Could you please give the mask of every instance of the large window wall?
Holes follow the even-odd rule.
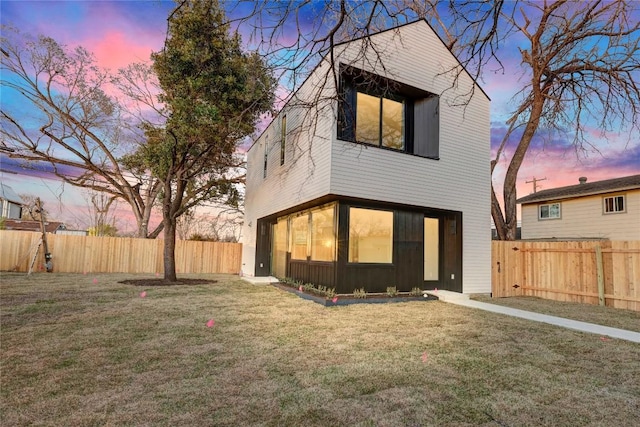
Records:
[[[459,290],[461,282],[461,247],[460,230],[461,216],[460,212],[396,207],[384,203],[336,201],[273,218],[259,219],[271,225],[271,232],[257,234],[270,239],[269,246],[262,246],[260,259],[257,263],[262,269],[262,260],[270,261],[263,273],[336,288],[337,293],[351,293],[355,288],[365,287],[368,292],[384,292],[387,287],[396,286],[399,291],[407,292],[416,287]]]

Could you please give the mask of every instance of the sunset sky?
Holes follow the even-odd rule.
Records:
[[[43,34],[71,47],[79,45],[94,53],[100,65],[115,70],[133,62],[147,61],[151,52],[161,49],[165,37],[167,17],[173,7],[173,2],[155,0],[145,1],[1,1],[0,10],[2,24],[17,27],[22,32],[34,35]],[[636,135],[632,137],[609,134],[606,139],[595,127],[591,132],[594,151],[576,152],[569,140],[556,139],[552,145],[543,146],[540,138],[536,138],[519,174],[518,195],[523,196],[532,192],[532,184],[524,183],[534,178],[547,178],[538,184],[539,190],[578,183],[578,177],[585,176],[592,181],[640,173],[640,137]],[[0,180],[13,188],[16,193],[40,196],[53,216],[80,227],[85,220],[83,210],[87,202],[80,191],[68,185],[62,186],[59,181],[40,171],[15,168],[7,158],[1,156]],[[506,47],[505,73],[485,74],[480,84],[492,100],[491,114],[492,128],[492,146],[497,145],[505,131],[505,116],[512,108],[509,101],[522,84],[519,80],[520,59],[516,44]],[[122,213],[118,228],[122,230],[133,229],[136,223],[127,224],[127,204],[120,202]],[[0,93],[2,103],[10,103],[13,99],[5,93]]]

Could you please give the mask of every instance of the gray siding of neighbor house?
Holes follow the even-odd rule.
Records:
[[[640,190],[623,191],[556,201],[561,204],[561,219],[538,219],[538,206],[550,202],[525,204],[522,207],[522,239],[561,238],[605,238],[611,240],[640,240]],[[626,206],[625,212],[604,214],[603,198],[625,194]]]

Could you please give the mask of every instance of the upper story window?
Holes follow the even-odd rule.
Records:
[[[623,195],[617,195],[619,196],[606,197],[603,199],[604,205],[604,214],[613,213],[622,213],[626,211],[625,196]]]
[[[263,178],[266,178],[267,176],[268,155],[268,140],[269,139],[265,138],[264,146],[264,150],[263,169]]]
[[[539,219],[561,219],[561,207],[560,203],[553,203],[547,204],[539,205]]]
[[[356,121],[355,125],[356,131],[355,139],[358,142],[390,148],[398,150],[404,150],[404,129],[405,125],[404,108],[404,102],[391,99],[384,96],[374,96],[361,92],[357,91],[356,102]]]
[[[287,118],[286,114],[282,117],[281,126],[280,151],[280,166],[284,165],[285,161],[286,140],[287,124]]]
[[[439,159],[439,97],[423,90],[413,87],[352,67],[342,65],[341,69],[339,113],[338,124],[338,139],[371,145],[435,159]]]

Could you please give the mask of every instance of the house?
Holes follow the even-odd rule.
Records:
[[[522,239],[577,239],[640,240],[640,174],[624,177],[592,182],[587,182],[587,177],[580,177],[579,184],[540,191],[518,199],[517,203],[522,204]]]
[[[5,184],[0,183],[0,202],[1,208],[0,213],[0,217],[10,219],[17,219],[21,218],[22,212],[22,206],[23,202],[21,198],[17,195],[11,187]]]
[[[243,275],[285,277],[335,288],[337,293],[351,293],[358,287],[369,292],[383,292],[393,285],[400,291],[435,288],[467,293],[487,293],[491,291],[490,264],[490,163],[489,98],[460,65],[426,21],[422,20],[338,45],[319,64],[248,151],[242,269]],[[460,71],[457,83],[447,71],[456,67]]]
[[[40,221],[26,220],[11,220],[7,219],[4,223],[5,230],[33,231],[37,232],[41,232],[41,226]],[[67,230],[65,224],[61,222],[49,221],[45,221],[45,232],[50,233],[56,234],[60,231]]]

